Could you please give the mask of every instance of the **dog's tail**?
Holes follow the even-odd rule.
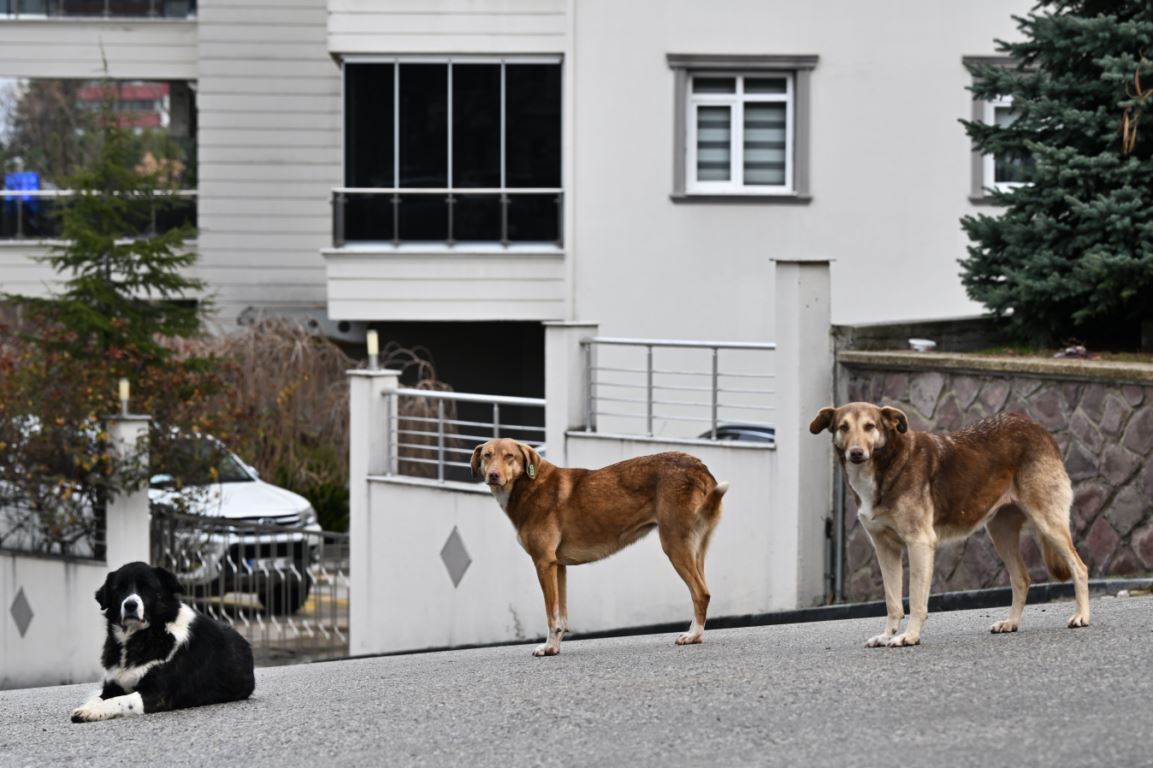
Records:
[[[716,484],[703,501],[698,509],[698,514],[706,518],[714,518],[720,513],[721,507],[721,500],[730,487],[729,481],[723,481]]]
[[[1073,576],[1064,558],[1059,551],[1050,544],[1045,538],[1038,536],[1040,543],[1040,547],[1045,565],[1050,575],[1058,581],[1067,581]]]

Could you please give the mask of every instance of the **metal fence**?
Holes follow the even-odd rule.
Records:
[[[348,656],[349,577],[349,534],[322,531],[287,520],[270,521],[225,519],[181,513],[159,505],[152,508],[152,563],[173,571],[184,586],[185,600],[206,615],[229,624],[250,641],[259,664],[286,663],[302,659],[332,658]]]
[[[396,246],[409,243],[498,243],[505,246],[520,243],[553,243],[559,247],[563,247],[563,191],[559,188],[338,188],[333,190],[333,240],[335,248],[350,242],[386,242]]]
[[[386,465],[401,475],[467,482],[471,481],[470,458],[476,445],[496,437],[509,437],[543,449],[545,399],[456,393],[403,388],[384,393],[386,398],[396,398],[396,408],[389,406],[385,412],[398,414],[394,422],[386,426],[388,451]]]
[[[115,18],[186,18],[196,15],[196,0],[0,0],[0,15],[33,17],[92,17]]]
[[[595,337],[582,340],[586,375],[586,426],[591,432],[611,421],[609,431],[650,436],[716,438],[732,428],[761,433],[771,440],[773,425],[775,373],[770,370],[775,343],[752,343]]]
[[[65,201],[77,193],[71,190],[2,190],[0,194],[0,239],[55,239],[61,236],[61,208]],[[182,227],[195,227],[197,220],[197,192],[193,190],[179,190],[171,192],[163,191],[131,196],[126,214],[128,223],[138,235],[154,235]]]

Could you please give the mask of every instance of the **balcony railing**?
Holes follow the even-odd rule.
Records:
[[[527,243],[548,243],[563,247],[563,190],[555,188],[338,188],[333,190],[333,240],[336,248],[355,242],[389,243],[393,245],[441,243],[451,246],[461,243],[498,243],[503,246]]]
[[[479,444],[496,437],[510,437],[540,448],[544,439],[544,398],[537,398],[485,395],[402,388],[384,393],[386,398],[397,398],[396,407],[386,409],[387,413],[396,412],[396,420],[385,425],[388,474],[467,482],[471,480],[470,461],[473,450]]]
[[[76,194],[73,190],[2,190],[0,194],[0,240],[32,240],[59,239],[61,235],[61,222],[58,214],[63,200]],[[197,192],[193,190],[161,191],[134,198],[130,213],[130,221],[138,235],[154,235],[185,226],[195,227],[197,218]]]
[[[717,438],[719,428],[726,425],[773,435],[775,404],[775,372],[771,370],[775,342],[759,343],[592,337],[581,341],[585,359],[586,429],[597,432],[606,420],[612,424],[608,431],[649,436]]]
[[[196,0],[0,0],[0,19],[5,17],[14,18],[161,18],[180,19],[196,16]]]

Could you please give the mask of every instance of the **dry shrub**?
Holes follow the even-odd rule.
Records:
[[[402,475],[431,478],[437,476],[437,432],[438,404],[443,402],[446,438],[446,448],[457,447],[458,440],[455,436],[456,405],[454,401],[409,396],[401,398],[398,404],[397,443],[398,473]],[[389,342],[381,352],[381,363],[383,367],[401,371],[401,379],[416,379],[410,388],[440,392],[451,392],[453,387],[438,380],[429,352],[421,346],[409,350],[393,342]]]
[[[227,361],[227,401],[206,404],[232,413],[234,425],[227,436],[220,435],[243,459],[253,464],[265,478],[305,495],[313,503],[325,528],[339,530],[347,527],[349,414],[347,370],[364,366],[331,341],[310,331],[296,320],[280,317],[265,317],[233,333],[178,342],[180,356],[216,357]],[[433,391],[451,391],[451,387],[438,380],[427,349],[408,349],[391,342],[382,349],[381,366],[402,371],[406,386]],[[413,418],[436,416],[436,403],[420,398],[403,398],[400,404],[400,429],[414,425]],[[435,477],[435,467],[402,460],[402,473]],[[397,454],[401,460],[416,456],[421,449],[408,446]],[[435,445],[435,434],[418,438],[417,442]]]

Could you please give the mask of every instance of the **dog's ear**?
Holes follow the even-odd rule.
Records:
[[[890,406],[886,406],[881,409],[882,419],[887,427],[903,434],[907,432],[908,428],[908,420],[906,414],[898,409]]]
[[[481,454],[484,444],[479,444],[474,450],[470,462],[470,468],[473,479],[479,479],[481,458]]]
[[[155,567],[154,570],[161,585],[165,590],[173,594],[177,594],[184,591],[183,587],[178,578],[171,572],[161,567]]]
[[[809,425],[810,432],[815,435],[825,430],[833,432],[835,411],[834,407],[823,407]]]
[[[95,593],[95,598],[103,612],[109,608],[107,599],[110,589],[111,573],[106,579],[104,583]]]
[[[523,456],[524,468],[525,473],[530,480],[535,479],[542,461],[541,457],[535,449],[528,445],[521,443],[519,445]]]

